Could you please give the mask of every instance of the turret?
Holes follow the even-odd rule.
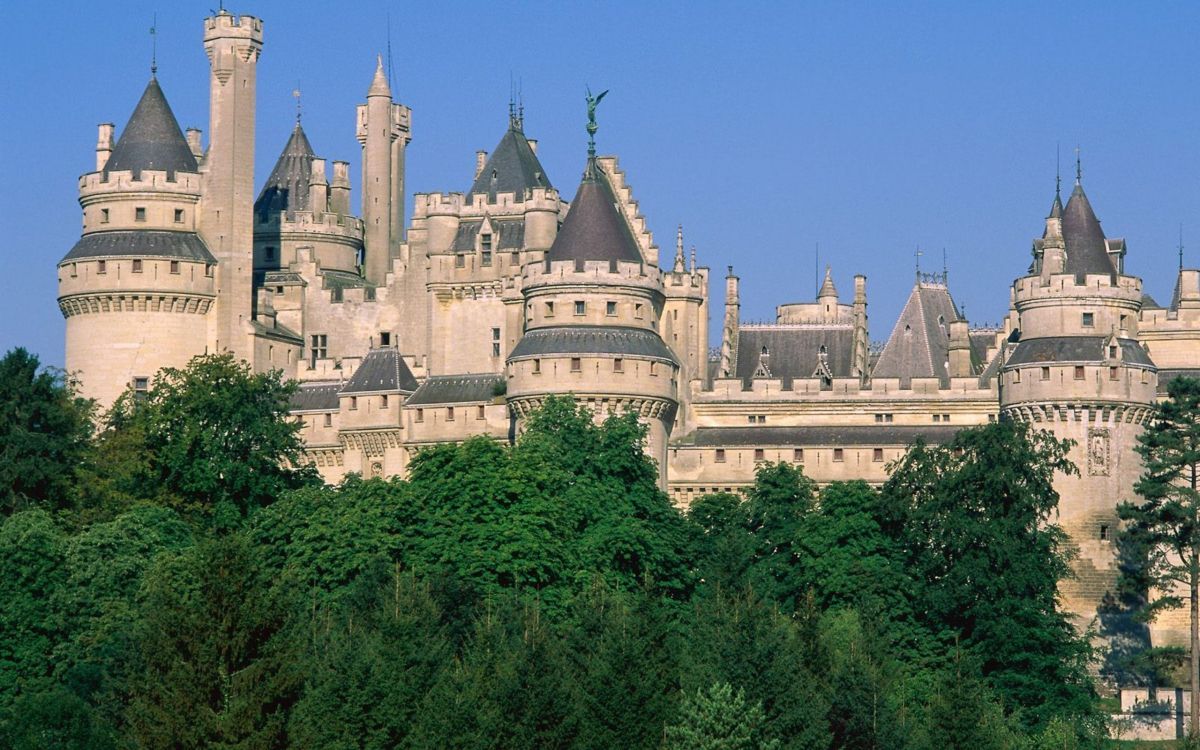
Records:
[[[201,213],[200,232],[218,260],[217,284],[220,300],[216,308],[212,339],[214,351],[228,350],[246,361],[251,358],[249,329],[252,305],[253,230],[256,69],[263,42],[263,21],[251,16],[235,16],[223,10],[204,20],[204,46],[210,65],[210,141],[205,163],[205,182]]]
[[[866,276],[858,273],[854,278],[854,284],[855,294],[852,309],[854,324],[853,346],[854,350],[852,368],[853,373],[863,381],[869,377],[870,357],[870,347],[867,310]]]
[[[410,139],[410,109],[393,101],[381,55],[377,60],[377,67],[367,94],[367,103],[358,107],[357,137],[362,147],[363,180],[362,203],[362,216],[365,228],[366,262],[366,277],[373,283],[383,285],[391,268],[391,259],[396,257],[403,235],[404,177],[404,157],[406,145]]]
[[[733,266],[729,266],[727,271],[725,295],[725,308],[720,361],[720,375],[724,378],[732,377],[736,367],[739,317],[740,313],[739,286],[739,278],[733,272]]]
[[[831,266],[827,265],[823,282],[818,292],[817,301],[820,308],[820,313],[822,321],[832,321],[838,319],[838,294],[832,278]]]

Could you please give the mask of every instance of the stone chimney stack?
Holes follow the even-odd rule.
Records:
[[[314,158],[312,162],[309,184],[310,206],[315,216],[327,211],[329,206],[329,187],[326,177],[326,163],[324,159]]]
[[[115,127],[112,123],[103,123],[98,126],[98,137],[96,149],[96,171],[102,171],[106,165],[111,155],[113,147],[113,139]]]
[[[972,375],[969,333],[969,323],[965,320],[954,320],[949,325],[949,347],[948,356],[949,360],[948,373],[950,377],[955,378],[969,377]]]
[[[482,172],[486,164],[488,152],[484,150],[480,150],[476,152],[476,163],[474,177],[477,179]]]
[[[202,130],[195,128],[188,128],[185,133],[188,146],[193,156],[200,160],[203,156],[202,137]]]
[[[333,175],[329,193],[329,208],[330,212],[343,216],[349,215],[350,195],[349,163],[345,161],[333,161]]]

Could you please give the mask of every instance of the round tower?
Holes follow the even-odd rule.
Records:
[[[1016,280],[1012,288],[1015,333],[1000,374],[1000,406],[1004,417],[1024,421],[1074,443],[1069,455],[1080,474],[1055,478],[1060,498],[1057,520],[1077,548],[1073,579],[1060,584],[1064,606],[1083,628],[1093,621],[1106,592],[1112,591],[1117,578],[1116,555],[1117,504],[1133,497],[1133,486],[1143,469],[1135,449],[1138,436],[1151,414],[1157,379],[1156,367],[1137,339],[1137,322],[1142,300],[1142,280],[1124,273],[1124,241],[1106,238],[1078,179],[1065,209],[1057,193],[1042,238],[1034,243],[1030,274]]]
[[[666,487],[667,443],[678,406],[679,361],[657,332],[665,301],[661,271],[645,264],[628,224],[620,213],[609,180],[593,158],[589,158],[584,178],[545,260],[529,264],[523,269],[524,333],[506,361],[509,406],[514,418],[521,419],[551,394],[571,395],[594,410],[598,418],[632,409],[649,428],[647,451],[658,464],[660,485]]]
[[[83,210],[83,236],[58,265],[59,307],[66,320],[66,369],[80,378],[82,395],[95,399],[107,409],[126,388],[145,389],[159,368],[184,366],[191,357],[206,352],[209,315],[216,299],[215,272],[217,261],[197,232],[197,206],[202,192],[196,157],[183,135],[156,79],[152,77],[116,145],[112,145],[112,125],[101,125],[97,151],[97,170],[80,178],[80,203]]]

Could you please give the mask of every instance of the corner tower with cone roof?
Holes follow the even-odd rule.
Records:
[[[384,285],[393,260],[399,256],[404,233],[405,152],[411,137],[411,109],[394,101],[381,56],[379,55],[375,72],[367,92],[366,103],[357,107],[357,137],[362,147],[363,180],[362,201],[362,215],[365,233],[365,276],[374,285]]]
[[[1143,295],[1141,279],[1124,273],[1125,241],[1106,238],[1084,189],[1078,167],[1075,187],[1064,207],[1057,191],[1041,238],[1034,242],[1030,272],[1013,283],[1008,343],[1000,373],[1000,406],[1003,417],[1032,423],[1074,443],[1069,456],[1079,470],[1079,476],[1057,475],[1055,484],[1060,496],[1057,519],[1078,549],[1074,579],[1062,583],[1063,604],[1082,628],[1092,623],[1105,594],[1113,589],[1118,575],[1114,541],[1118,520],[1115,506],[1128,497],[1143,467],[1135,450],[1137,436],[1151,415],[1157,379],[1156,366],[1138,339],[1138,321]]]
[[[667,442],[675,421],[681,362],[659,333],[665,300],[662,272],[643,257],[642,245],[621,208],[610,177],[591,148],[583,176],[560,230],[542,262],[525,265],[522,280],[523,334],[506,360],[507,396],[514,418],[523,418],[549,395],[570,394],[594,410],[598,418],[632,409],[649,428],[647,451],[659,466],[660,485],[667,486]]]

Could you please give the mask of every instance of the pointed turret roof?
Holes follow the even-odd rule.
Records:
[[[831,296],[836,298],[838,294],[832,278],[831,266],[827,264],[824,280],[818,294],[818,298]]]
[[[1048,218],[1054,218],[1061,219],[1063,215],[1063,206],[1059,192],[1057,190],[1053,202],[1051,211]]]
[[[944,384],[948,383],[947,363],[949,355],[949,324],[961,318],[945,284],[918,280],[914,287],[874,368],[872,376],[876,378],[900,378],[904,383],[914,378],[936,377]]]
[[[510,116],[510,126],[488,159],[483,169],[475,179],[468,193],[468,197],[476,195],[487,195],[489,202],[494,202],[498,193],[513,193],[520,199],[527,190],[537,188],[552,188],[551,183],[525,135],[520,120]]]
[[[385,72],[381,55],[377,55],[377,67],[371,84],[367,93],[367,97],[378,96],[384,96],[391,97],[391,93],[389,83]]]
[[[175,117],[156,79],[153,75],[124,129],[103,170],[106,176],[111,172],[131,171],[136,179],[143,170],[166,171],[171,179],[176,171],[197,172],[197,162],[182,133]]]
[[[1098,220],[1082,187],[1078,180],[1063,212],[1062,221],[1062,231],[1067,254],[1065,272],[1074,274],[1081,283],[1087,274],[1100,274],[1115,275],[1115,269],[1108,253],[1105,237]]]
[[[310,210],[309,199],[309,183],[315,154],[299,122],[298,121],[255,203],[255,211],[261,213],[278,213]]]
[[[584,177],[572,202],[560,230],[546,257],[547,261],[619,261],[642,262],[641,253],[628,224],[618,208],[616,198],[607,177],[596,162],[595,157],[589,157]]]

